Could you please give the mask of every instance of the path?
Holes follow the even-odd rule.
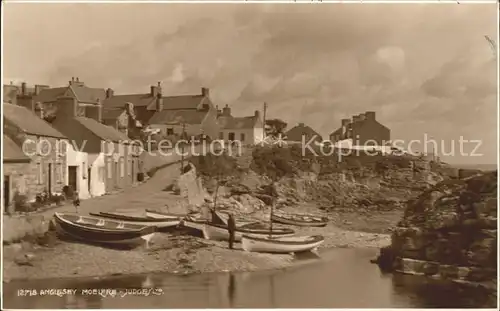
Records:
[[[135,211],[149,209],[162,209],[166,204],[179,201],[180,197],[171,193],[163,190],[179,176],[180,170],[180,164],[176,163],[159,170],[147,181],[135,187],[127,189],[122,192],[89,199],[81,201],[79,212],[85,214],[92,212],[99,212],[119,210]],[[42,215],[50,217],[56,212],[75,212],[73,205],[66,205],[41,212]]]

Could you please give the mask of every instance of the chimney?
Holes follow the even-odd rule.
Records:
[[[158,93],[156,96],[156,111],[163,111],[163,98],[161,94],[162,93]]]
[[[134,110],[134,106],[133,103],[129,102],[128,101],[125,105],[125,109],[128,115],[133,117],[134,116],[135,116]]]
[[[362,114],[359,114],[360,121],[364,121],[366,118],[365,114],[361,113]]]
[[[21,95],[28,95],[26,89],[26,83],[24,82],[22,82],[21,87]]]
[[[365,114],[365,119],[370,120],[375,120],[375,112],[373,111],[367,111]]]
[[[161,82],[159,82],[158,81],[157,86],[151,86],[151,96],[153,97],[157,97],[159,93],[161,95],[162,92],[161,87]]]
[[[299,123],[298,125],[299,127],[303,127],[306,125],[303,123]]]
[[[43,119],[44,117],[44,111],[42,103],[38,102],[35,105],[34,110],[35,114],[40,118]]]
[[[106,98],[110,98],[114,96],[114,91],[110,88],[109,87],[106,91]]]
[[[56,101],[57,109],[57,115],[58,119],[71,119],[77,116],[77,104],[76,99],[70,96],[61,96],[63,97],[58,97]]]
[[[225,116],[231,116],[231,108],[228,108],[230,107],[226,104],[227,105],[223,108],[222,115]]]
[[[254,117],[258,119],[259,117],[260,119],[260,111],[259,110],[255,110],[254,115]]]
[[[209,88],[202,87],[201,90],[201,95],[204,97],[209,97]]]
[[[79,77],[77,77],[76,80],[76,82],[79,82]]]
[[[102,105],[100,99],[98,99],[95,109],[96,111],[96,121],[99,121],[97,122],[102,123]]]
[[[360,121],[360,119],[359,115],[356,115],[352,117],[352,122],[355,123],[359,121]]]
[[[341,125],[343,126],[347,126],[351,121],[350,119],[342,119],[341,121]]]

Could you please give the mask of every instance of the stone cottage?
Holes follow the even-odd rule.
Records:
[[[29,163],[24,164],[18,167],[20,171],[12,171],[13,166],[8,165],[10,172],[4,171],[4,179],[7,172],[7,179],[12,187],[8,189],[9,194],[17,191],[21,194],[26,196],[28,201],[35,201],[36,195],[46,191],[51,194],[62,193],[63,188],[66,184],[67,179],[66,172],[66,147],[68,143],[67,137],[53,127],[31,111],[23,107],[6,103],[3,104],[4,134],[10,139],[7,143],[15,150],[14,145],[21,149],[23,154],[30,159]],[[21,181],[14,185],[10,181],[16,180]],[[24,159],[22,157],[17,160]]]

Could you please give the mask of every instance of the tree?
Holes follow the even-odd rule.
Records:
[[[266,128],[266,136],[270,136],[277,137],[280,135],[278,134],[284,134],[284,130],[285,130],[287,126],[286,122],[280,119],[270,119],[265,121],[268,128]]]

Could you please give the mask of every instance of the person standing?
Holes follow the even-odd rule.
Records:
[[[229,214],[228,221],[229,242],[229,248],[232,249],[233,249],[233,245],[235,240],[235,233],[236,225],[235,220],[233,214]]]
[[[75,207],[77,213],[79,212],[78,210],[80,205],[80,201],[78,192],[75,192],[74,195],[73,204]]]

